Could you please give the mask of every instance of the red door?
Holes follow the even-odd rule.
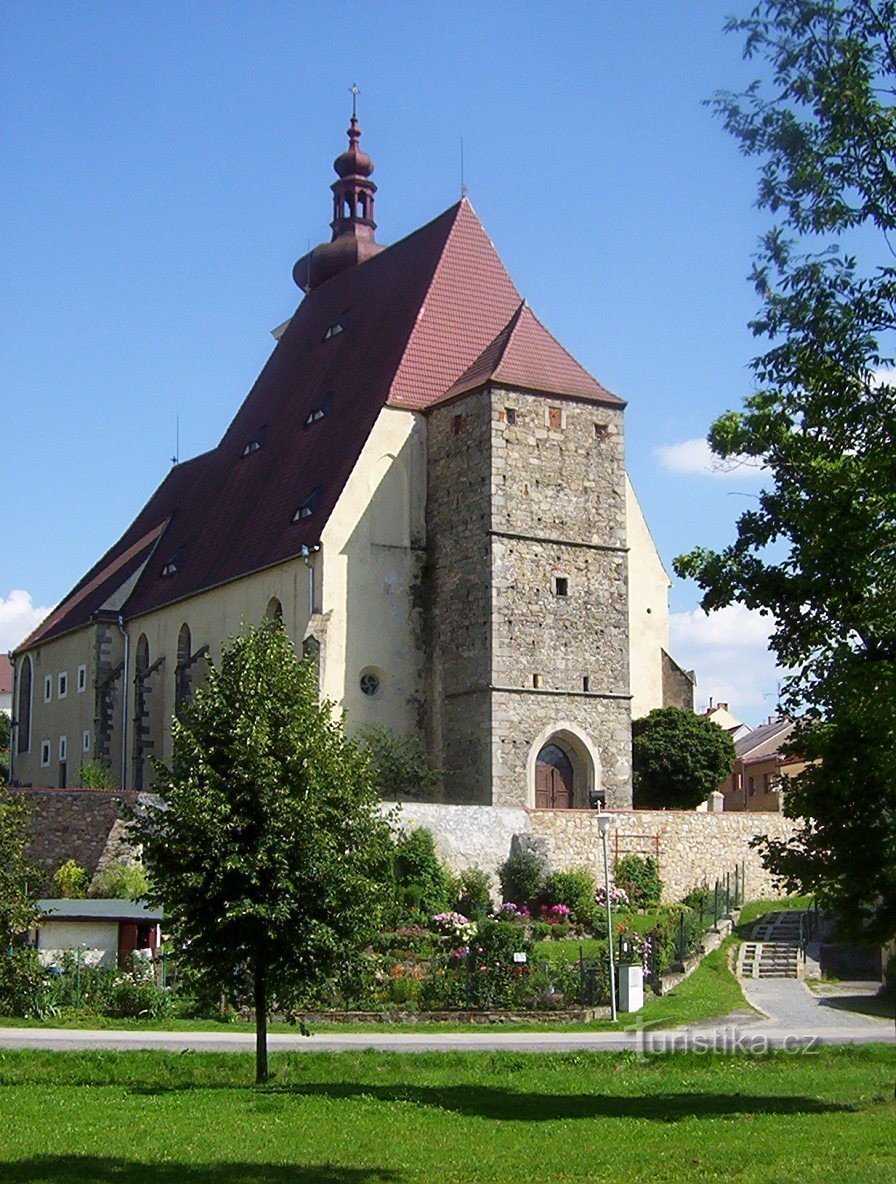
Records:
[[[535,809],[569,809],[573,807],[574,797],[574,784],[572,763],[566,753],[556,745],[547,745],[538,754],[536,764],[535,791]]]

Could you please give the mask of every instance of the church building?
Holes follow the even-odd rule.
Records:
[[[389,248],[376,241],[374,169],[353,114],[346,149],[334,162],[332,238],[297,261],[293,274],[304,295],[253,387],[215,449],[174,466],[127,530],[14,654],[12,780],[20,786],[78,786],[85,762],[101,762],[116,787],[142,789],[152,786],[151,756],[171,758],[170,720],[220,654],[222,642],[246,623],[277,614],[297,645],[318,664],[321,693],[345,711],[349,731],[375,724],[420,737],[443,774],[441,801],[548,809],[631,805],[631,719],[659,705],[693,706],[693,680],[668,657],[668,581],[626,476],[622,400],[602,386],[558,343],[520,295],[466,197]]]

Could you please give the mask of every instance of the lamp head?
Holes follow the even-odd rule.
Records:
[[[603,837],[607,835],[615,822],[615,816],[612,814],[601,812],[598,815],[598,826],[599,834]]]

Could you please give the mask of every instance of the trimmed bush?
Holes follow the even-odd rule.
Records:
[[[503,901],[531,907],[539,901],[545,885],[545,873],[542,865],[533,853],[524,851],[512,854],[498,869]]]
[[[566,872],[553,872],[546,880],[542,895],[545,906],[564,905],[570,909],[575,923],[584,928],[592,929],[599,918],[599,911],[595,900],[596,884],[594,875],[585,868]]]

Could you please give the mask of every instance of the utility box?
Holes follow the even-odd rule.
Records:
[[[623,963],[618,968],[619,990],[619,1010],[623,1012],[636,1012],[642,1009],[644,1002],[643,979],[643,969],[641,964]]]

